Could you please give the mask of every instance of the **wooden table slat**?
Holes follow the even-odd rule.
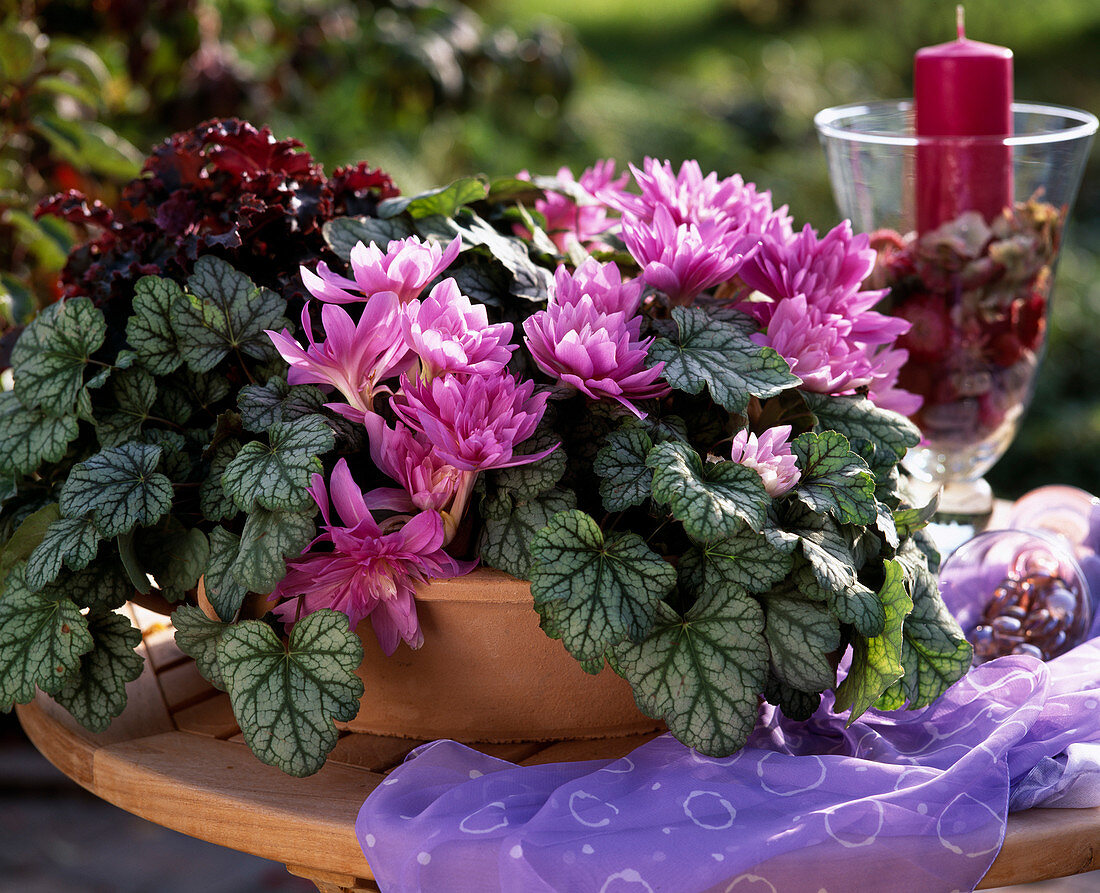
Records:
[[[402,762],[412,749],[427,742],[411,739],[361,734],[346,734],[339,739],[329,759],[343,764],[355,766],[379,773],[384,773]]]
[[[94,782],[97,795],[137,815],[195,837],[285,863],[314,866],[335,873],[372,877],[355,835],[354,821],[365,798],[382,779],[376,774],[347,765],[330,764],[309,778],[296,779],[258,761],[244,745],[175,732],[98,749],[94,758]]]
[[[173,712],[173,717],[176,727],[181,731],[221,739],[228,739],[240,733],[240,729],[233,713],[229,696],[224,692]]]

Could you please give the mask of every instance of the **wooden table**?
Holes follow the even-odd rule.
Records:
[[[364,799],[419,741],[344,733],[324,769],[310,778],[295,779],[257,761],[245,745],[225,694],[214,690],[198,673],[193,662],[179,651],[164,618],[133,606],[126,608],[145,636],[141,648],[147,658],[144,674],[128,687],[128,709],[101,735],[90,734],[45,695],[18,710],[20,721],[35,746],[59,769],[97,796],[145,819],[198,838],[286,864],[290,873],[310,879],[322,893],[379,890],[355,836],[355,818]],[[1037,809],[1010,815],[1005,844],[979,888],[1025,883],[1100,869],[1100,809]],[[479,746],[485,753],[515,762],[528,764],[622,756],[653,736],[649,735],[590,742],[527,743]]]

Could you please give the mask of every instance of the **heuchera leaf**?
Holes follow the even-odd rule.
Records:
[[[504,267],[513,278],[507,291],[511,295],[533,301],[545,301],[552,278],[550,271],[535,263],[531,258],[526,244],[518,237],[502,235],[492,225],[466,209],[459,220],[440,218],[430,218],[440,224],[439,231],[435,233],[439,238],[447,240],[460,236],[464,249],[476,246],[484,246],[490,252],[493,262]],[[424,232],[427,220],[420,220],[419,227]]]
[[[819,427],[840,432],[851,442],[864,439],[874,445],[876,462],[881,458],[888,464],[895,464],[903,458],[908,448],[918,445],[921,438],[919,430],[914,423],[902,415],[878,407],[864,396],[834,396],[803,392],[807,405],[817,418]]]
[[[765,593],[790,573],[793,563],[792,553],[779,548],[765,537],[742,524],[734,535],[700,545],[693,546],[682,555],[678,567],[679,578],[691,592],[704,592],[723,585],[729,585],[751,593]]]
[[[217,659],[217,646],[222,634],[231,624],[209,619],[198,607],[191,605],[181,605],[173,611],[172,619],[175,630],[175,642],[184,653],[194,659],[201,675],[217,688],[224,691],[226,687]]]
[[[589,660],[600,656],[621,640],[640,642],[649,634],[657,604],[676,584],[675,567],[653,552],[637,534],[620,534],[606,540],[597,522],[579,509],[556,514],[531,542],[531,552],[535,562],[531,572],[531,589],[536,609],[541,612],[546,603],[554,604],[554,621],[566,649],[578,660]]]
[[[67,597],[79,607],[89,609],[93,613],[104,613],[120,607],[134,595],[134,588],[119,560],[100,556],[98,560],[81,570],[73,572],[63,569],[57,579],[42,590],[42,594],[48,594],[52,597]]]
[[[80,657],[94,646],[87,622],[75,604],[67,598],[32,592],[25,581],[23,564],[17,564],[5,580],[3,596],[0,600],[0,711],[6,712],[15,704],[25,704],[34,698],[36,687],[53,694],[63,685],[67,676],[79,667]]]
[[[820,433],[806,432],[792,442],[791,447],[797,459],[801,475],[794,491],[797,497],[817,512],[827,512],[843,523],[866,525],[874,522],[877,515],[874,479],[862,458],[850,450],[847,438],[834,431]]]
[[[111,389],[115,406],[99,414],[96,420],[96,433],[101,445],[108,447],[117,446],[140,436],[142,426],[148,418],[157,395],[157,389],[154,377],[143,369],[135,368],[120,372],[113,376]]]
[[[137,355],[142,367],[155,375],[166,375],[178,368],[182,361],[179,345],[171,321],[172,309],[176,302],[183,300],[183,292],[177,283],[170,279],[153,276],[144,276],[136,282],[133,300],[133,314],[126,322],[126,339]]]
[[[142,657],[133,650],[141,643],[141,634],[126,617],[116,613],[90,615],[88,620],[90,633],[95,647],[81,657],[78,669],[68,676],[53,698],[86,728],[95,733],[105,731],[113,719],[122,713],[127,703],[126,684],[140,676],[144,662]]]
[[[939,593],[936,575],[925,566],[925,557],[910,539],[896,559],[904,567],[906,582],[912,597],[913,607],[903,626],[901,660],[905,676],[884,692],[875,707],[884,710],[898,709],[907,703],[910,709],[917,709],[932,703],[970,668],[973,656],[972,646],[966,640],[957,622],[945,606]]]
[[[65,455],[68,445],[78,434],[78,421],[75,415],[48,415],[40,408],[29,409],[24,407],[13,391],[0,391],[0,474],[19,476],[35,471],[43,464],[60,461]]]
[[[71,518],[90,516],[106,539],[131,530],[136,526],[151,526],[169,511],[172,500],[172,487],[167,477],[155,471],[161,452],[161,448],[137,443],[128,443],[121,446],[105,449],[85,461],[74,466],[61,491],[60,504],[63,516]]]
[[[334,447],[334,434],[322,417],[313,415],[288,423],[275,423],[269,430],[269,445],[254,441],[246,443],[227,466],[221,480],[223,487],[241,509],[248,511],[255,505],[274,511],[299,511],[312,504],[308,489],[312,475],[323,471],[319,456]]]
[[[185,437],[178,432],[161,429],[149,429],[141,433],[140,442],[161,448],[162,453],[157,469],[175,483],[186,483],[192,467],[192,461],[186,450],[187,442]]]
[[[235,516],[240,510],[234,500],[225,490],[222,484],[222,477],[227,467],[241,449],[241,442],[235,438],[227,438],[216,443],[205,457],[210,464],[209,474],[202,482],[199,489],[200,507],[205,518],[211,521],[218,521]]]
[[[340,217],[325,222],[322,229],[325,240],[334,253],[347,263],[352,250],[360,240],[366,245],[374,243],[385,252],[390,241],[406,239],[415,233],[413,226],[402,217],[382,218],[362,218]]]
[[[349,629],[347,616],[328,609],[312,613],[294,625],[286,648],[269,627],[259,621],[244,621],[224,630],[217,646],[217,660],[239,725],[250,748],[260,760],[296,777],[307,776],[319,770],[339,737],[333,720],[350,721],[357,714],[364,684],[354,673],[362,659],[362,643]]]
[[[662,601],[658,606],[656,622],[648,639],[640,644],[625,642],[615,648],[612,664],[632,685],[638,706],[648,715],[665,720],[678,740],[708,756],[725,757],[743,746],[756,721],[758,697],[767,677],[768,651],[763,635],[765,613],[754,599],[729,586],[707,593],[683,618]]]
[[[492,484],[499,490],[508,491],[515,500],[521,501],[536,498],[554,489],[566,471],[567,457],[561,445],[561,438],[548,426],[540,424],[532,436],[515,448],[516,455],[531,455],[556,446],[550,454],[532,463],[501,469],[492,473]]]
[[[189,293],[171,306],[171,322],[184,360],[193,371],[201,373],[209,372],[231,351],[236,350],[255,359],[264,359],[271,355],[272,346],[264,330],[278,330],[284,325],[285,300],[269,289],[256,287],[250,279],[217,257],[206,255],[196,261],[194,273],[188,280]]]
[[[209,537],[209,556],[203,579],[207,598],[219,617],[231,620],[235,617],[247,593],[246,588],[239,583],[230,570],[240,551],[240,538],[220,526],[214,528]]]
[[[906,616],[913,610],[913,601],[905,591],[903,567],[896,560],[886,560],[885,565],[885,580],[878,594],[885,607],[886,621],[882,634],[872,638],[857,636],[852,641],[853,653],[849,673],[836,691],[835,709],[838,713],[850,709],[849,726],[902,677],[904,671],[901,659],[903,644],[903,626]]]
[[[764,599],[766,617],[765,636],[770,650],[772,671],[781,682],[793,689],[809,692],[817,692],[834,686],[836,681],[836,669],[827,656],[839,648],[841,640],[840,625],[836,618],[821,604],[796,597],[790,593],[770,595]]]
[[[767,522],[767,509],[771,501],[757,472],[738,463],[723,461],[705,466],[699,454],[686,443],[667,442],[654,447],[647,459],[647,464],[653,469],[652,494],[655,501],[669,506],[674,516],[681,521],[689,535],[700,541],[721,539],[736,534],[742,520],[755,530],[761,530]]]
[[[243,529],[239,553],[230,570],[235,579],[249,591],[262,593],[271,591],[286,574],[285,558],[299,555],[315,535],[314,513],[273,512],[258,508],[249,513]]]
[[[28,558],[25,573],[26,582],[32,590],[37,590],[56,579],[61,570],[63,563],[75,571],[84,569],[96,556],[101,538],[100,532],[90,518],[60,518],[49,526],[41,542]]]
[[[196,585],[208,562],[210,547],[206,536],[200,528],[187,528],[174,517],[170,517],[167,523],[161,523],[154,528],[137,531],[137,553],[145,570],[152,574],[160,588],[161,594],[171,602],[179,601]]]
[[[828,592],[842,592],[856,581],[856,568],[850,540],[837,522],[827,516],[815,514],[807,509],[795,513],[785,527],[787,533],[795,535],[803,555],[807,560],[817,583]]]
[[[242,388],[238,396],[238,407],[244,429],[256,433],[266,432],[274,423],[291,422],[308,415],[320,413],[327,398],[321,390],[313,385],[290,386],[284,377],[274,377],[262,385],[248,385]]]
[[[831,610],[842,622],[854,626],[857,632],[866,637],[881,636],[887,621],[887,610],[879,595],[873,590],[857,580],[840,590],[830,591],[828,599]]]
[[[534,499],[516,502],[506,493],[499,493],[482,499],[481,506],[484,523],[477,553],[485,564],[511,574],[521,579],[529,579],[533,560],[530,549],[535,534],[547,525],[551,517],[559,512],[575,508],[578,501],[573,491],[558,488]]]
[[[12,352],[12,363],[14,370],[15,392],[22,403],[29,408],[41,407],[47,415],[64,416],[71,414],[83,382],[83,375],[90,356],[103,345],[106,334],[106,323],[102,313],[89,298],[82,297],[55,303],[43,309],[22,333]]]
[[[596,454],[592,469],[600,478],[600,493],[605,508],[609,511],[622,511],[633,506],[640,505],[650,496],[653,473],[646,460],[654,445],[651,436],[639,425],[627,425],[609,433],[603,445]]]
[[[768,398],[802,382],[791,373],[789,365],[774,349],[754,344],[743,329],[713,318],[700,308],[675,307],[671,314],[680,329],[676,339],[658,337],[649,348],[649,363],[665,362],[664,377],[674,388],[690,394],[699,394],[705,386],[715,401],[731,412],[742,413],[751,397]]]
[[[793,720],[802,722],[808,720],[816,711],[820,705],[821,697],[821,692],[805,692],[789,687],[771,673],[766,683],[762,694],[768,703],[778,706],[785,716]]]
[[[448,272],[457,283],[461,292],[476,302],[492,307],[501,307],[508,303],[513,278],[507,269],[487,258],[472,254],[468,259],[464,258],[461,266],[452,267]]]

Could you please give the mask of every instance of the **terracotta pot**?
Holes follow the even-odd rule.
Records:
[[[366,655],[357,672],[366,686],[358,716],[345,726],[353,731],[421,739],[450,738],[461,741],[497,742],[611,737],[659,729],[660,723],[643,715],[636,706],[629,684],[608,669],[595,676],[586,674],[558,641],[548,638],[540,628],[528,583],[496,570],[479,569],[464,577],[434,582],[417,590],[417,611],[426,642],[415,652],[402,643],[391,657],[383,654],[368,620],[357,627]]]

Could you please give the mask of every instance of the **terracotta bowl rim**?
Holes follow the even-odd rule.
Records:
[[[503,571],[486,567],[477,567],[467,575],[446,579],[435,579],[417,586],[415,596],[418,604],[438,602],[453,604],[475,604],[522,605],[533,609],[533,599],[528,581],[517,578]]]

